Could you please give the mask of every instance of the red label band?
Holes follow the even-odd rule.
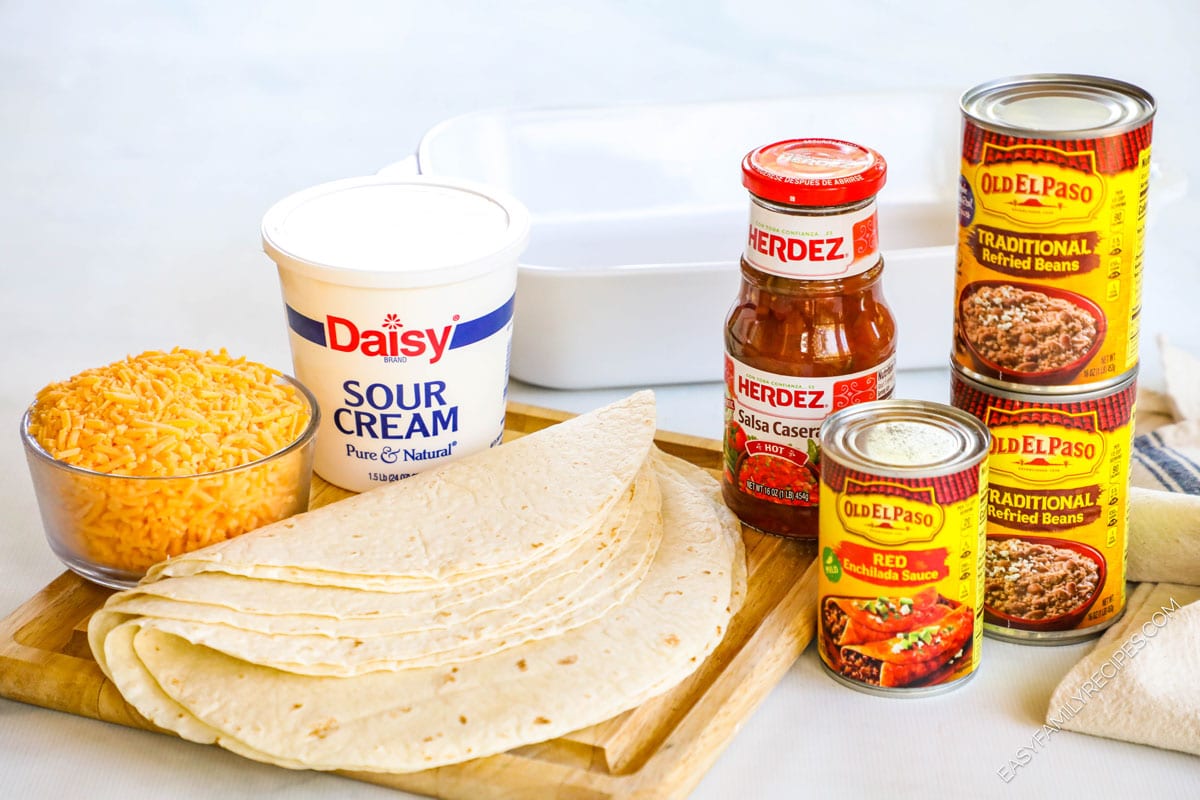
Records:
[[[745,448],[748,456],[763,455],[773,456],[790,461],[798,466],[804,466],[809,462],[808,454],[790,446],[760,439],[746,441]]]

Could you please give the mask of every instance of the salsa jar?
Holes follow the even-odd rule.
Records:
[[[855,404],[890,397],[894,388],[895,322],[882,293],[883,260],[879,249],[876,198],[886,179],[886,161],[875,151],[856,144],[832,139],[790,139],[752,150],[743,160],[743,183],[750,193],[749,237],[740,262],[741,286],[725,324],[725,417],[723,499],[745,524],[764,532],[792,538],[815,539],[818,531],[821,423],[833,412]]]

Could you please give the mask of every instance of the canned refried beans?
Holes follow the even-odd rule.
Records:
[[[985,567],[985,631],[992,636],[1029,643],[1063,644],[1095,635],[1116,621],[1124,611],[1127,510],[1133,415],[1136,396],[1135,373],[1112,387],[1067,396],[1021,393],[994,388],[952,370],[952,403],[981,420],[991,432]]]
[[[888,695],[920,695],[940,692],[962,684],[978,669],[982,634],[984,518],[989,431],[972,415],[942,404],[908,400],[882,400],[852,406],[832,414],[822,425],[821,440],[824,455],[820,492],[819,556],[822,568],[818,576],[819,652],[824,666],[836,680],[859,690]]]
[[[969,376],[1018,391],[1070,393],[1119,384],[1137,366],[1142,273],[1154,100],[1145,90],[1119,81],[1089,76],[1047,74],[1004,79],[977,86],[962,95],[963,124],[953,361]]]

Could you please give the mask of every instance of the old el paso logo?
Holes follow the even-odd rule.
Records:
[[[836,509],[839,520],[845,529],[876,543],[890,545],[912,542],[932,541],[944,525],[944,510],[934,500],[932,487],[917,488],[884,482],[866,483],[847,478],[844,492],[837,499]]]
[[[991,428],[993,438],[990,450],[989,467],[995,473],[1008,475],[1029,483],[1057,483],[1066,478],[1090,476],[1096,474],[1103,464],[1106,454],[1104,435],[1094,430],[1030,424],[1014,424]],[[1069,417],[1095,417],[1090,414],[1078,415],[1063,415]]]
[[[1091,218],[1099,211],[1104,197],[1104,183],[1092,169],[1087,172],[1057,166],[1056,162],[1068,161],[1079,164],[1081,157],[1090,165],[1094,162],[1094,154],[1068,153],[1055,148],[1023,146],[1012,148],[1004,148],[986,144],[983,161],[975,176],[974,186],[980,205],[989,212],[1028,225],[1054,225],[1066,221],[1079,221]],[[1028,160],[1030,150],[1043,150],[1047,152],[1046,162]],[[1014,161],[1004,157],[1014,151],[1019,152],[1019,156],[1013,154]]]
[[[380,329],[362,328],[349,319],[328,314],[325,319],[326,341],[330,349],[341,352],[359,352],[365,356],[382,357],[386,360],[403,360],[428,357],[430,364],[438,363],[449,346],[454,325],[446,325],[440,328],[405,328],[397,314],[386,314]],[[459,321],[459,315],[454,315],[453,322]]]

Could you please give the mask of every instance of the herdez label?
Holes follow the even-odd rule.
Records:
[[[783,505],[816,507],[819,503],[818,482],[821,461],[819,441],[821,423],[834,411],[856,404],[890,396],[894,386],[894,360],[890,359],[876,368],[848,375],[810,378],[763,372],[727,355],[725,468],[738,491],[755,498]]]

